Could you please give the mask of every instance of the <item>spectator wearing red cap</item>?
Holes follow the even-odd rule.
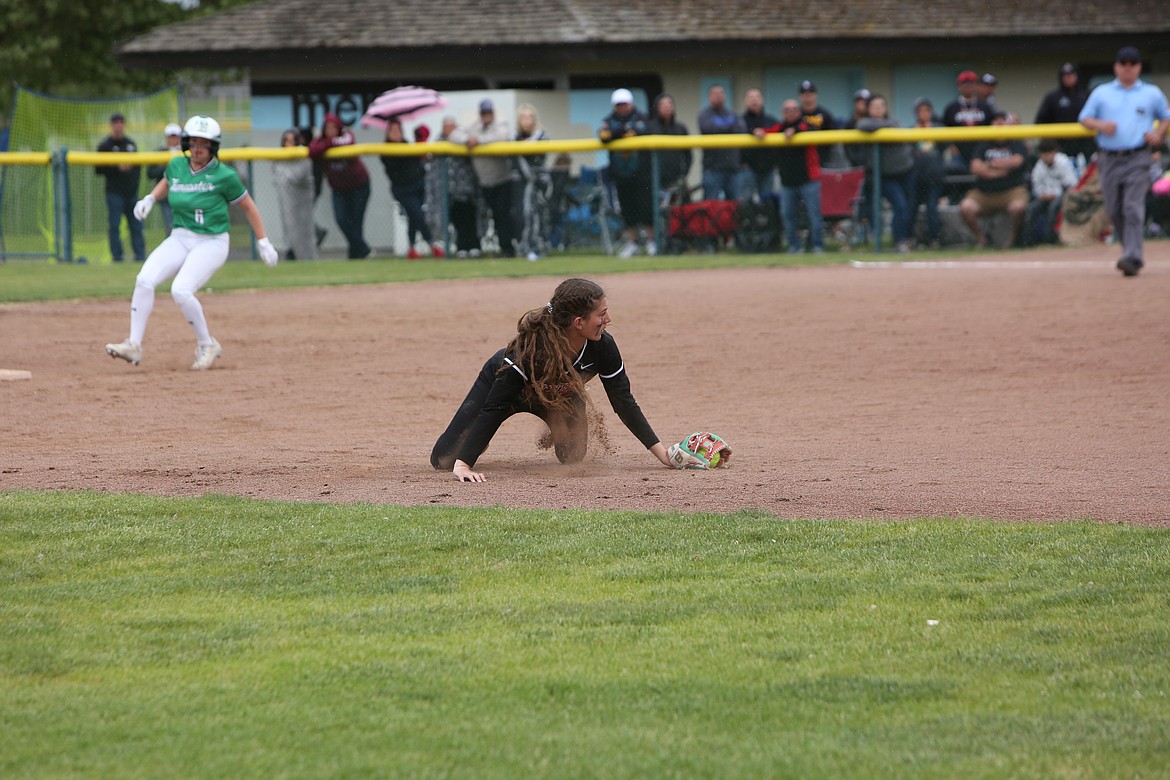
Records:
[[[942,118],[943,125],[951,127],[965,127],[982,126],[991,124],[993,109],[978,97],[979,77],[973,70],[964,70],[957,77],[958,97],[945,107]],[[975,143],[955,143],[949,150],[947,166],[948,173],[968,173]]]

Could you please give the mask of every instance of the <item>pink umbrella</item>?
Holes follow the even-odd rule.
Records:
[[[361,127],[385,129],[389,119],[394,118],[405,121],[416,118],[432,111],[441,109],[447,105],[446,99],[435,90],[416,86],[402,86],[384,92],[369,105],[360,121]]]

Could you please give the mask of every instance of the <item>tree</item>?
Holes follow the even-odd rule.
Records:
[[[250,0],[203,0],[190,9],[190,3],[159,0],[120,0],[114,4],[107,0],[0,0],[0,71],[25,87],[57,95],[105,97],[154,89],[176,82],[176,71],[152,69],[126,70],[115,58],[114,49],[119,43],[163,25],[191,19],[243,4]],[[12,95],[10,83],[0,86],[0,127],[6,126]]]

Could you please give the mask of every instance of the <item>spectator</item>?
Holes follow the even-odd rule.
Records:
[[[311,159],[314,188],[314,207],[323,189],[324,173],[324,158]],[[300,135],[300,144],[307,148],[311,145],[314,136],[312,128],[308,126],[297,128]],[[314,227],[317,247],[321,246],[328,233],[326,228],[316,223],[314,217]]]
[[[511,161],[506,157],[496,156],[474,156],[471,161],[476,174],[480,190],[495,227],[501,257],[510,258],[515,256],[515,218],[512,212],[513,185]],[[479,120],[463,130],[456,132],[450,139],[458,143],[465,143],[471,151],[481,144],[512,140],[510,125],[504,120],[497,118],[492,100],[485,99],[479,103]]]
[[[158,147],[157,151],[169,152],[172,156],[181,154],[181,139],[182,129],[178,124],[170,123],[164,129],[164,145]],[[163,219],[165,235],[169,236],[173,226],[173,217],[168,200],[165,198],[157,204]],[[166,163],[158,165],[152,165],[147,168],[147,177],[149,181],[156,183],[165,173]]]
[[[610,150],[609,155],[609,171],[615,185],[619,207],[625,227],[625,241],[618,253],[619,257],[626,258],[633,256],[638,250],[638,238],[641,231],[646,237],[645,250],[648,255],[656,255],[657,247],[652,225],[654,204],[649,169],[645,154],[639,152]],[[635,109],[631,91],[622,87],[611,94],[612,112],[603,119],[598,132],[599,139],[605,143],[615,140],[647,134],[648,130],[646,117]]]
[[[702,185],[705,199],[717,199],[736,200],[740,197],[737,188],[741,161],[739,148],[722,149],[704,149],[702,157],[703,175]],[[699,113],[698,122],[700,134],[742,134],[747,132],[743,120],[726,106],[726,95],[723,86],[713,85],[708,89],[708,106]]]
[[[883,143],[879,145],[880,183],[881,194],[890,204],[892,211],[891,227],[895,246],[898,252],[908,252],[911,248],[912,219],[908,186],[914,160],[911,143]],[[858,121],[858,130],[869,132],[888,127],[902,127],[898,121],[889,117],[887,101],[883,96],[874,94],[868,104],[869,116]],[[872,151],[867,156],[872,157]]]
[[[799,85],[799,98],[804,122],[814,131],[836,129],[836,121],[830,112],[819,105],[817,87],[811,80],[804,80]],[[817,146],[822,166],[825,167],[833,152],[833,146]]]
[[[863,88],[856,91],[853,98],[853,114],[842,124],[842,129],[856,130],[858,121],[868,116],[868,103],[872,95],[870,90]],[[866,153],[867,145],[851,143],[845,145],[845,155],[850,167],[867,167],[868,161]]]
[[[562,152],[555,157],[550,172],[550,193],[549,198],[550,220],[549,244],[553,249],[564,250],[566,242],[565,217],[570,206],[569,187],[571,182],[572,166],[572,158],[568,153]]]
[[[1151,155],[1153,161],[1150,169],[1151,186],[1146,208],[1148,218],[1147,233],[1150,237],[1164,236],[1170,231],[1170,173],[1166,172],[1165,164],[1167,160],[1167,147],[1164,142],[1162,145],[1153,149]]]
[[[986,71],[980,78],[978,83],[976,92],[978,99],[990,106],[993,111],[997,109],[996,92],[998,82],[996,76]]]
[[[856,129],[858,121],[868,117],[868,103],[872,96],[872,92],[866,88],[862,88],[854,92],[852,113],[849,119],[845,120],[842,124],[842,129]]]
[[[1150,187],[1151,149],[1161,147],[1170,126],[1170,109],[1165,95],[1159,88],[1140,79],[1142,64],[1140,53],[1135,47],[1127,46],[1119,50],[1114,63],[1115,80],[1094,88],[1081,112],[1080,121],[1086,128],[1097,131],[1098,157],[1104,205],[1114,229],[1114,241],[1122,246],[1123,253],[1115,266],[1126,276],[1136,276],[1144,264],[1143,253],[1146,195]]]
[[[969,169],[975,177],[975,187],[969,191],[960,204],[960,214],[975,236],[977,249],[988,247],[988,241],[980,225],[979,217],[1005,211],[1011,219],[1010,236],[1001,247],[1007,249],[1015,245],[1021,223],[1029,201],[1024,164],[1028,151],[1022,142],[1004,139],[976,144]],[[1007,114],[997,110],[992,117],[992,125],[1006,126]]]
[[[1058,70],[1058,87],[1046,94],[1039,107],[1035,119],[1035,124],[1066,123],[1078,122],[1080,113],[1088,97],[1088,92],[1080,86],[1077,69],[1070,61],[1062,64]],[[1083,169],[1095,151],[1095,140],[1091,138],[1070,138],[1057,140],[1061,151],[1077,164],[1078,171]]]
[[[382,155],[381,160],[390,184],[392,197],[397,201],[407,219],[408,248],[406,255],[407,259],[417,259],[421,257],[416,245],[420,236],[433,257],[440,258],[445,254],[441,246],[435,239],[425,218],[424,207],[426,183],[426,171],[421,156],[409,155]],[[387,123],[384,142],[391,144],[407,144],[401,121],[392,117]]]
[[[317,259],[318,255],[314,232],[313,214],[314,198],[313,165],[308,156],[276,160],[272,164],[272,177],[280,209],[283,237],[287,245],[286,258],[290,260],[306,260]],[[280,144],[282,148],[300,148],[302,138],[298,130],[290,129],[281,134]]]
[[[1059,151],[1059,146],[1054,139],[1042,139],[1038,147],[1039,158],[1032,169],[1031,178],[1032,200],[1025,215],[1026,234],[1030,244],[1032,240],[1041,243],[1057,243],[1056,222],[1065,191],[1076,185],[1078,178],[1074,167],[1067,155]]]
[[[780,184],[782,219],[786,235],[789,254],[802,252],[798,229],[799,221],[798,204],[803,201],[809,225],[809,239],[815,253],[823,253],[824,247],[821,201],[820,158],[815,145],[790,145],[779,147],[777,155]],[[770,128],[758,128],[753,134],[762,139],[766,133],[782,132],[788,140],[798,133],[812,130],[803,120],[799,103],[791,99],[783,102],[781,122]]]
[[[968,70],[960,73],[957,80],[958,97],[945,107],[942,120],[944,126],[953,127],[961,126],[968,127],[989,125],[993,116],[991,107],[977,97],[979,77],[972,71]],[[948,172],[955,173],[965,173],[969,171],[975,144],[970,142],[953,144],[948,150],[949,154],[946,156]]]
[[[369,174],[360,157],[324,157],[330,149],[351,145],[356,142],[354,135],[334,113],[326,113],[321,134],[310,143],[309,154],[311,158],[323,160],[324,174],[333,192],[332,199],[335,219],[348,244],[347,259],[363,259],[371,255],[371,248],[364,239],[364,218],[370,194]]]
[[[547,252],[547,235],[549,227],[549,200],[551,193],[551,180],[546,164],[546,154],[526,154],[514,159],[520,178],[522,193],[521,209],[522,217],[522,227],[520,241],[520,251],[531,261],[536,261]],[[536,108],[529,104],[521,104],[517,110],[517,141],[542,141],[550,138],[541,125]]]
[[[133,209],[138,197],[141,170],[140,166],[129,164],[96,166],[95,173],[105,177],[105,197],[108,215],[108,243],[114,262],[123,262],[123,245],[121,237],[121,222],[125,217],[129,231],[132,250],[136,261],[141,262],[147,258],[141,222],[134,216]],[[110,118],[110,135],[100,142],[97,152],[137,152],[137,147],[133,140],[125,135],[125,117],[120,113],[113,113]]]
[[[660,185],[665,200],[674,203],[680,203],[689,201],[687,179],[693,160],[693,149],[688,148],[675,150],[658,150]],[[677,119],[675,101],[670,94],[662,94],[655,99],[648,124],[648,133],[658,135],[688,135],[689,131],[686,125]]]
[[[754,149],[742,149],[740,155],[744,169],[737,189],[740,196],[746,198],[752,195],[763,196],[776,192],[775,179],[776,158],[774,149],[769,147]],[[778,119],[765,112],[762,90],[752,87],[745,91],[743,121],[747,132],[754,133],[756,129],[773,127],[779,123]]]
[[[931,248],[939,248],[940,241],[939,203],[944,192],[945,172],[941,144],[931,139],[915,142],[913,149],[914,161],[908,192],[910,199],[911,225],[913,230],[920,208],[924,209],[926,220],[926,238]],[[926,128],[939,127],[942,123],[933,115],[933,102],[928,98],[923,97],[915,101],[915,128]]]
[[[448,219],[455,233],[456,257],[461,258],[475,258],[480,256],[481,250],[477,221],[479,196],[477,179],[470,157],[453,155],[439,158],[438,164],[446,167],[448,207]],[[466,140],[457,140],[461,135],[455,117],[447,115],[443,119],[438,140],[464,144]],[[436,175],[434,188],[437,193],[441,187],[441,179]]]

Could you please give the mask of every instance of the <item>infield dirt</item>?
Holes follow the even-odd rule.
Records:
[[[1170,242],[1147,244],[1147,269],[1135,280],[1120,277],[1103,248],[979,256],[943,267],[739,269],[620,274],[596,278],[607,290],[613,326],[639,405],[667,444],[701,428],[718,432],[735,448],[730,468],[709,472],[674,472],[661,467],[616,419],[597,380],[589,386],[607,427],[609,450],[595,445],[583,465],[564,467],[537,445],[544,424],[524,414],[507,421],[477,465],[489,482],[464,485],[428,466],[429,451],[488,355],[507,342],[522,311],[545,304],[560,277],[205,294],[200,297],[225,354],[211,371],[192,373],[193,337],[167,294],[159,294],[139,367],[108,358],[102,345],[126,336],[130,290],[125,299],[0,306],[0,366],[32,371],[32,381],[0,383],[0,488],[113,490],[175,496],[218,494],[308,501],[435,505],[706,511],[757,509],[785,518],[898,518],[940,516],[1047,521],[1082,518],[1170,526]]]

